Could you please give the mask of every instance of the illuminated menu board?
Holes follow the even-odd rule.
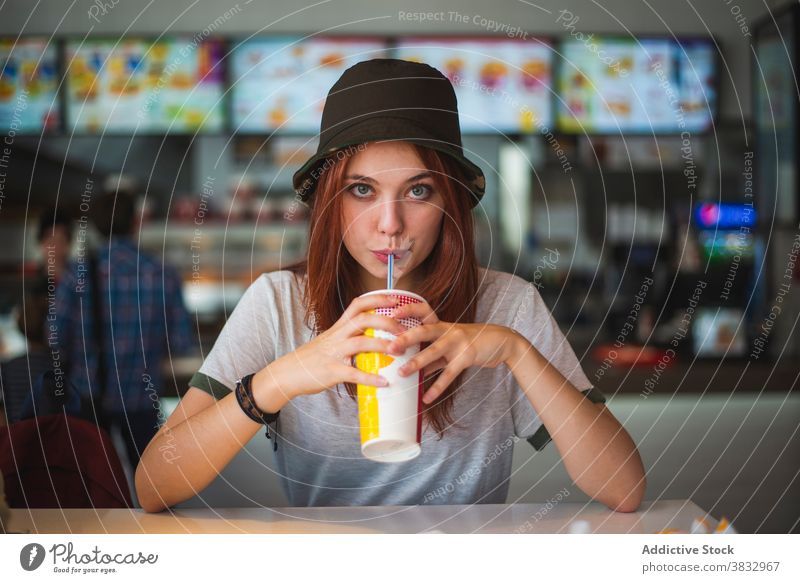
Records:
[[[141,39],[70,41],[66,50],[67,84],[67,124],[72,131],[93,133],[116,132],[165,132],[188,133],[221,131],[224,126],[224,76],[220,62],[224,53],[222,41],[215,39],[183,39],[171,38],[154,41]]]
[[[0,131],[20,133],[39,133],[45,130],[53,130],[58,128],[60,112],[57,96],[58,79],[56,46],[45,39],[26,38],[14,39],[0,39]]]
[[[231,59],[231,70],[233,129],[238,132],[268,132],[278,129],[283,132],[318,133],[325,100],[330,89],[346,69],[361,61],[386,57],[386,41],[378,38],[316,38],[304,40],[297,38],[261,38],[245,41],[233,48]]]
[[[458,38],[405,37],[399,39],[393,55],[397,58],[427,63],[448,76],[455,89],[458,102],[461,130],[468,133],[528,133],[550,129],[552,122],[552,70],[553,54],[551,46],[543,40],[517,40]]]
[[[561,44],[562,61],[557,78],[558,100],[557,125],[560,130],[572,133],[663,133],[700,132],[710,130],[716,109],[716,49],[711,40],[677,41],[673,39],[616,39],[595,37],[589,42],[570,39]]]

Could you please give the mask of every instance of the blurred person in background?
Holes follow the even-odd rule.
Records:
[[[37,231],[37,241],[42,257],[41,276],[45,278],[52,277],[55,283],[59,282],[68,264],[71,252],[73,230],[71,216],[61,208],[51,207],[43,211],[39,219]]]
[[[43,280],[37,280],[26,292],[22,301],[17,307],[17,326],[27,340],[27,349],[26,353],[0,364],[0,401],[5,413],[5,422],[9,424],[20,420],[26,401],[32,393],[32,387],[37,384],[45,372],[53,368],[53,360],[47,342],[46,332],[47,296]]]
[[[188,351],[190,344],[189,316],[182,299],[182,280],[176,271],[138,249],[134,236],[138,224],[136,218],[136,197],[130,184],[118,180],[91,201],[89,215],[102,240],[98,249],[79,254],[66,271],[56,296],[57,341],[66,365],[67,377],[84,399],[84,416],[94,417],[110,433],[115,426],[121,433],[131,470],[137,466],[140,454],[156,432],[163,418],[159,399],[164,387],[162,368],[165,359]]]
[[[51,206],[44,209],[39,216],[35,227],[36,245],[42,257],[23,264],[23,286],[22,295],[25,299],[20,298],[16,305],[17,313],[20,318],[25,318],[28,313],[27,322],[33,321],[33,314],[23,306],[27,300],[37,301],[44,298],[44,311],[48,307],[46,300],[48,293],[54,299],[55,290],[68,263],[71,252],[73,236],[72,219],[69,213],[55,206]],[[26,334],[21,322],[16,326],[22,333],[22,337],[18,337],[13,323],[9,322],[10,328],[0,327],[0,360],[19,356],[24,347],[23,340],[26,339],[29,347],[33,337],[35,343],[41,335],[30,330],[31,334]],[[48,325],[44,313],[35,317],[43,323],[42,333],[46,338]],[[7,342],[10,337],[13,342]]]

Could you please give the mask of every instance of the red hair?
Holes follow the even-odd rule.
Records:
[[[430,254],[416,269],[422,270],[422,287],[419,291],[442,321],[452,323],[474,323],[477,302],[478,270],[474,239],[474,221],[470,203],[471,196],[466,186],[460,166],[447,155],[416,144],[411,144],[426,168],[433,173],[433,181],[443,200],[444,217],[438,239]],[[338,195],[344,192],[344,176],[348,161],[358,150],[351,146],[332,153],[325,163],[311,200],[307,259],[286,268],[297,276],[308,275],[303,301],[306,308],[306,324],[318,334],[334,325],[354,298],[369,290],[361,288],[359,265],[343,245],[342,197]],[[452,424],[453,399],[466,371],[462,371],[435,402],[427,406],[423,413],[423,420],[429,423],[441,437],[445,429]],[[424,379],[425,390],[429,388],[442,371],[438,371]],[[345,383],[349,396],[356,400],[356,385]]]

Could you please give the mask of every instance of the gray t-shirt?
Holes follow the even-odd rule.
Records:
[[[357,403],[349,397],[343,384],[320,393],[296,397],[281,410],[275,460],[287,498],[292,506],[324,506],[506,503],[514,443],[526,438],[538,451],[550,440],[550,436],[506,365],[493,368],[470,367],[466,370],[465,381],[454,398],[453,418],[458,426],[447,428],[441,440],[430,426],[423,424],[422,451],[415,459],[399,463],[384,463],[368,460],[361,455]],[[228,319],[218,339],[190,383],[220,399],[234,389],[236,380],[259,369],[311,340],[313,332],[304,322],[305,310],[294,274],[286,270],[262,274],[251,284]],[[509,326],[525,336],[572,384],[595,403],[606,400],[591,384],[534,285],[512,274],[481,268],[476,321]]]

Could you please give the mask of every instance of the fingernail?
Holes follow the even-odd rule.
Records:
[[[382,377],[381,376],[378,382],[380,386],[388,386],[389,383],[388,380]]]

